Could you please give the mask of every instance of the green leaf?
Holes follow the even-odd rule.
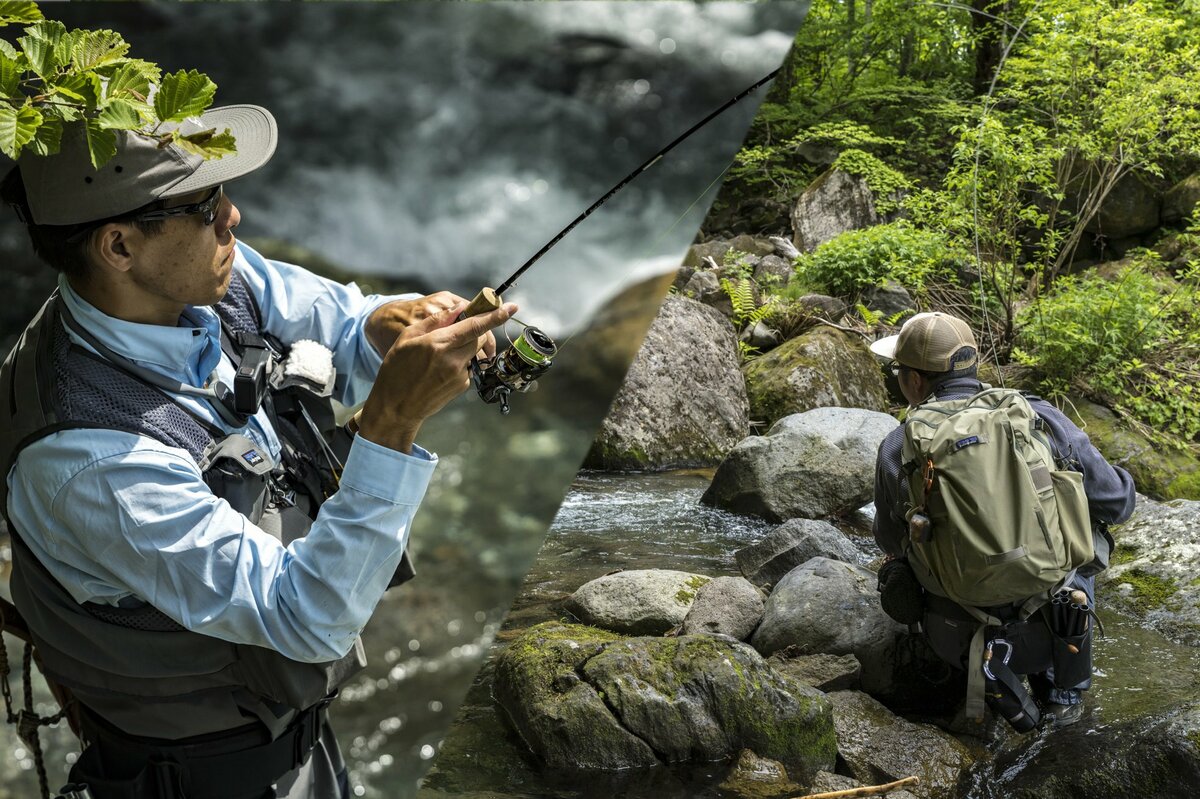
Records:
[[[134,98],[145,101],[149,94],[151,85],[158,83],[162,71],[156,65],[149,62],[138,60],[128,60],[120,65],[112,75],[107,83],[105,97],[110,98]]]
[[[97,120],[85,119],[87,143],[93,167],[98,170],[116,154],[116,134],[114,130],[102,128]]]
[[[11,24],[24,24],[38,21],[45,18],[35,2],[19,2],[7,0],[0,2],[0,26]]]
[[[78,70],[89,70],[109,64],[125,56],[130,46],[119,33],[109,30],[98,30],[96,31],[79,31],[71,52],[71,63]]]
[[[35,137],[27,146],[29,150],[40,156],[52,155],[59,152],[63,125],[63,120],[52,117],[45,117],[37,129]]]
[[[19,93],[19,84],[20,78],[24,71],[20,62],[0,53],[0,93],[10,97],[17,97]]]
[[[188,135],[176,135],[173,142],[188,152],[199,155],[207,160],[217,158],[236,153],[235,140],[228,128],[218,135],[214,129]]]
[[[161,121],[182,121],[188,117],[200,114],[211,104],[217,86],[205,75],[194,70],[186,71],[181,70],[163,78],[154,99],[154,108]]]
[[[19,50],[6,40],[0,38],[0,53],[11,59],[18,60],[23,60],[24,57]]]
[[[19,37],[17,41],[28,58],[31,67],[40,77],[47,78],[68,61],[73,40],[72,36],[68,34],[64,24],[56,20],[44,20],[26,28],[26,36]]]
[[[49,84],[48,88],[57,92],[75,101],[86,105],[88,111],[95,110],[98,104],[102,89],[101,81],[97,75],[90,73],[81,73],[67,76]]]
[[[33,139],[42,120],[42,115],[34,108],[28,106],[18,109],[7,107],[0,107],[0,150],[14,160],[19,157],[21,149]]]
[[[141,109],[147,106],[128,100],[117,99],[109,102],[101,111],[96,121],[103,128],[133,130],[141,127],[143,123]]]

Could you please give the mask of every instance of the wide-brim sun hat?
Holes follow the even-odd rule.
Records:
[[[130,131],[116,131],[117,154],[98,170],[92,166],[83,124],[74,123],[64,126],[60,152],[52,156],[39,156],[27,151],[18,161],[27,200],[27,209],[34,223],[45,225],[71,225],[111,218],[157,201],[191,194],[229,181],[255,171],[269,161],[275,151],[279,135],[274,117],[264,108],[253,105],[234,105],[210,109],[179,124],[163,123],[158,132],[180,129],[187,134],[213,129],[218,133],[228,129],[235,139],[236,152],[209,161],[174,144],[161,147],[158,140]]]
[[[973,332],[967,323],[954,316],[940,312],[926,312],[915,315],[906,321],[898,334],[880,339],[871,344],[870,348],[877,356],[923,372],[936,373],[965,370],[975,365],[977,361],[977,345]],[[964,348],[969,348],[970,352],[963,352]]]

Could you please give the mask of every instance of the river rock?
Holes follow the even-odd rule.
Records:
[[[878,596],[876,575],[861,566],[818,557],[792,570],[778,583],[768,599],[763,619],[750,642],[764,656],[791,647],[800,655],[823,654],[843,655],[852,654],[863,664],[867,675],[881,667],[874,663],[892,650],[895,641],[905,629],[883,613]]]
[[[691,245],[684,257],[683,265],[691,267],[702,267],[706,265],[706,259],[711,258],[718,266],[723,264],[725,255],[733,248],[729,241],[715,239],[705,242]]]
[[[1200,500],[1200,458],[1187,452],[1162,447],[1127,425],[1106,407],[1078,398],[1071,398],[1065,409],[1069,417],[1087,433],[1092,442],[1111,463],[1118,464],[1130,472],[1139,492],[1158,499],[1186,498]]]
[[[1162,222],[1170,224],[1175,223],[1190,217],[1200,199],[1200,173],[1196,173],[1184,179],[1169,190],[1163,197],[1162,214]]]
[[[813,518],[851,512],[873,497],[875,459],[880,442],[899,422],[886,414],[859,409],[821,408],[785,417],[774,424],[765,436],[751,436],[739,442],[722,461],[701,501],[739,513],[759,516],[778,523],[791,518]]]
[[[531,628],[516,640],[497,658],[493,690],[496,701],[526,744],[549,766],[606,769],[646,767],[658,764],[658,758],[647,743],[622,725],[614,716],[594,686],[579,676],[578,669],[608,645],[621,639],[616,634],[581,626],[547,622]]]
[[[806,294],[796,299],[796,304],[811,309],[813,313],[822,317],[828,322],[836,322],[847,312],[848,307],[845,301],[824,294]]]
[[[729,296],[720,286],[720,279],[715,269],[696,269],[683,289],[683,294],[704,304],[715,307],[727,316],[732,312],[732,306]]]
[[[682,634],[723,634],[738,640],[747,640],[761,619],[765,609],[762,593],[743,577],[716,577],[700,587],[682,626]]]
[[[774,255],[767,255],[760,258],[753,271],[753,279],[761,286],[773,285],[779,287],[786,286],[794,271],[793,261]]]
[[[1018,799],[1172,799],[1194,796],[1200,789],[1200,704],[1190,703],[1150,717],[1100,725],[1081,723],[1054,731],[1051,741],[1040,737],[1001,753],[994,762],[980,764],[976,781],[992,785],[992,795]]]
[[[779,332],[771,328],[767,324],[760,320],[746,327],[739,339],[754,348],[763,351],[767,351],[779,345],[780,341],[780,336]]]
[[[1105,197],[1097,214],[1087,223],[1086,228],[1090,232],[1100,234],[1110,239],[1120,239],[1146,233],[1157,227],[1160,222],[1162,198],[1158,190],[1139,174],[1129,173],[1115,184]],[[1084,197],[1094,189],[1088,173],[1082,172],[1066,186],[1064,207],[1077,212],[1082,206]]]
[[[822,324],[781,345],[762,357],[750,361],[743,366],[751,417],[771,423],[788,415],[823,407],[864,408],[883,412],[888,406],[882,369],[864,341],[859,337]]]
[[[661,309],[610,408],[585,463],[589,468],[620,470],[662,469],[714,465],[747,432],[749,421],[744,382],[738,368],[739,356],[734,331],[722,314],[695,301],[680,297],[668,297]]]
[[[870,310],[888,319],[909,311],[915,311],[916,304],[908,290],[897,282],[890,280],[883,285],[870,287],[863,294],[862,303]]]
[[[767,238],[774,247],[775,254],[780,257],[785,259],[790,262],[794,261],[800,255],[799,251],[791,241],[785,238],[777,236]]]
[[[834,721],[837,732],[839,752],[853,778],[869,785],[881,784],[916,775],[921,781],[907,790],[920,799],[951,799],[956,796],[958,784],[973,762],[973,757],[964,745],[949,735],[931,726],[911,723],[893,714],[884,706],[865,694],[857,692],[835,692],[827,695],[834,708]]]
[[[794,206],[791,215],[795,246],[802,252],[811,252],[820,245],[845,232],[873,226],[881,221],[876,209],[873,195],[864,178],[838,169],[829,169],[805,189]]]
[[[622,726],[647,743],[664,762],[707,761],[729,758],[747,747],[761,756],[783,762],[794,777],[802,779],[832,767],[837,753],[828,703],[820,692],[792,681],[773,671],[751,647],[731,639],[703,635],[672,638],[635,638],[611,644],[579,666],[578,675],[603,694],[606,703]]]
[[[819,772],[808,789],[810,793],[823,793],[841,791],[849,791],[857,788],[868,787],[863,783],[852,778],[828,772]],[[913,794],[906,790],[894,790],[887,793],[888,799],[916,799]]]
[[[768,664],[778,671],[797,681],[826,693],[834,691],[858,689],[862,671],[862,666],[854,655],[839,655],[820,654],[789,657],[786,650],[771,655],[768,659]]]
[[[825,521],[806,519],[791,519],[771,531],[760,541],[735,552],[735,560],[741,573],[753,584],[772,586],[794,568],[817,556],[853,563],[858,563],[859,552],[852,542],[837,528]]]
[[[790,780],[783,764],[777,761],[760,757],[749,749],[742,751],[733,767],[719,786],[721,791],[748,799],[770,799],[777,797],[800,795],[802,787]]]
[[[1112,530],[1117,546],[1111,558],[1112,566],[1098,577],[1107,603],[1142,618],[1167,636],[1180,639],[1193,646],[1200,646],[1200,587],[1195,580],[1200,573],[1200,502],[1183,500],[1161,503],[1142,499],[1129,522]]]
[[[679,571],[653,569],[624,571],[602,576],[583,585],[565,602],[566,610],[585,624],[629,635],[661,635],[682,624],[692,606],[698,590],[709,581],[709,577]]]
[[[775,254],[776,246],[767,238],[760,238],[745,234],[741,234],[734,237],[729,243],[732,251],[758,257]]]

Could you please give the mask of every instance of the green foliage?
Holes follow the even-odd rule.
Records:
[[[871,154],[859,149],[848,149],[840,153],[833,167],[864,178],[873,195],[875,208],[878,213],[886,216],[898,208],[900,195],[912,185],[906,177]]]
[[[0,2],[0,26],[29,23],[15,43],[0,40],[0,151],[15,160],[27,149],[41,156],[58,153],[64,123],[83,123],[93,166],[98,169],[115,154],[116,131],[123,130],[154,138],[162,144],[174,143],[204,158],[218,158],[235,152],[235,142],[229,130],[183,133],[177,130],[161,131],[162,123],[179,122],[200,114],[211,105],[216,87],[208,77],[195,71],[182,71],[163,77],[157,65],[128,57],[130,46],[119,33],[109,30],[68,30],[60,21],[43,19],[36,3]]]
[[[1053,393],[1074,389],[1096,396],[1163,435],[1162,440],[1175,444],[1200,440],[1200,271],[1195,266],[1177,282],[1158,279],[1152,271],[1157,264],[1152,254],[1143,253],[1111,280],[1097,275],[1059,278],[1052,293],[1025,309],[1019,317],[1022,327],[1014,357],[1045,375],[1044,385]]]
[[[933,281],[956,283],[958,270],[968,261],[968,254],[940,233],[918,228],[904,220],[845,233],[797,259],[796,271],[800,282],[817,287],[829,293],[846,296],[858,294],[868,287],[881,285],[891,278],[920,294]]]

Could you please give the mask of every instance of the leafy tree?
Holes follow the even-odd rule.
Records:
[[[180,123],[210,107],[217,86],[205,75],[193,70],[164,75],[156,64],[127,56],[130,46],[119,33],[109,30],[68,30],[60,21],[46,20],[35,2],[0,2],[0,27],[25,23],[24,34],[12,42],[0,38],[0,151],[15,160],[26,150],[42,156],[58,153],[65,124],[83,124],[93,166],[98,169],[116,153],[116,131],[124,130],[172,144],[210,160],[235,152],[235,140],[228,129],[219,133],[214,129],[185,133],[178,129],[162,130],[163,123]]]

